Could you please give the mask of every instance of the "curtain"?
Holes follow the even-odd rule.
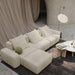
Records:
[[[5,46],[5,42],[10,39],[15,37],[21,34],[25,34],[25,33],[30,31],[34,29],[35,28],[37,28],[36,24],[33,22],[38,18],[39,14],[39,10],[40,0],[0,0],[0,48],[4,47]]]
[[[33,18],[34,21],[37,20],[38,16],[39,16],[40,8],[40,0],[30,0],[31,2],[30,1],[31,5],[31,6]],[[35,7],[34,8],[34,6],[35,6]]]

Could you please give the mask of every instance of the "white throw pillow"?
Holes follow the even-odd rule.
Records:
[[[13,39],[10,39],[10,41],[15,49],[17,48],[15,47],[22,47],[20,48],[24,49],[28,47],[25,37],[22,35],[19,36]]]
[[[41,39],[42,41],[42,38],[38,31],[36,30],[34,30],[28,33],[27,34],[29,38],[32,43],[36,43],[40,41]]]
[[[47,31],[41,28],[39,28],[40,32],[42,37],[49,37],[50,35]]]

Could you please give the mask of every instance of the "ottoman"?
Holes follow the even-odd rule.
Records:
[[[2,60],[6,62],[6,63],[10,65],[14,68],[17,68],[20,64],[20,58],[18,54],[16,53],[14,53],[16,52],[7,48],[3,48],[2,50],[1,48],[1,54]]]
[[[40,50],[36,50],[36,51],[26,56],[22,55],[24,56],[21,56],[21,65],[22,65],[36,74],[40,73],[40,72],[52,62],[52,55],[44,51]]]

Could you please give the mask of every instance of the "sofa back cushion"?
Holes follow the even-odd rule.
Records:
[[[42,40],[42,38],[40,34],[37,30],[34,30],[28,33],[27,34],[29,38],[30,42],[35,43],[40,42],[38,41]]]
[[[49,33],[45,30],[41,28],[39,28],[40,32],[42,37],[49,37],[50,35],[50,33]]]
[[[10,39],[10,41],[12,44],[15,50],[16,48],[17,47],[22,47],[20,48],[24,49],[28,47],[25,37],[22,35],[19,36],[13,39]]]
[[[61,32],[56,30],[52,29],[46,25],[40,28],[43,29],[50,33],[60,35]]]

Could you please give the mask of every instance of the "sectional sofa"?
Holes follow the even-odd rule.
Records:
[[[11,66],[11,67],[16,68],[21,65],[22,65],[36,74],[40,73],[40,72],[52,62],[52,56],[51,54],[46,52],[45,50],[46,50],[52,46],[60,40],[60,33],[62,32],[51,29],[46,25],[42,27],[40,27],[36,30],[35,28],[34,30],[30,32],[19,36],[9,40],[9,41],[6,42],[6,48],[1,49],[1,56],[3,61],[4,61]],[[21,47],[22,49],[22,54],[19,54],[15,52],[16,47]]]

